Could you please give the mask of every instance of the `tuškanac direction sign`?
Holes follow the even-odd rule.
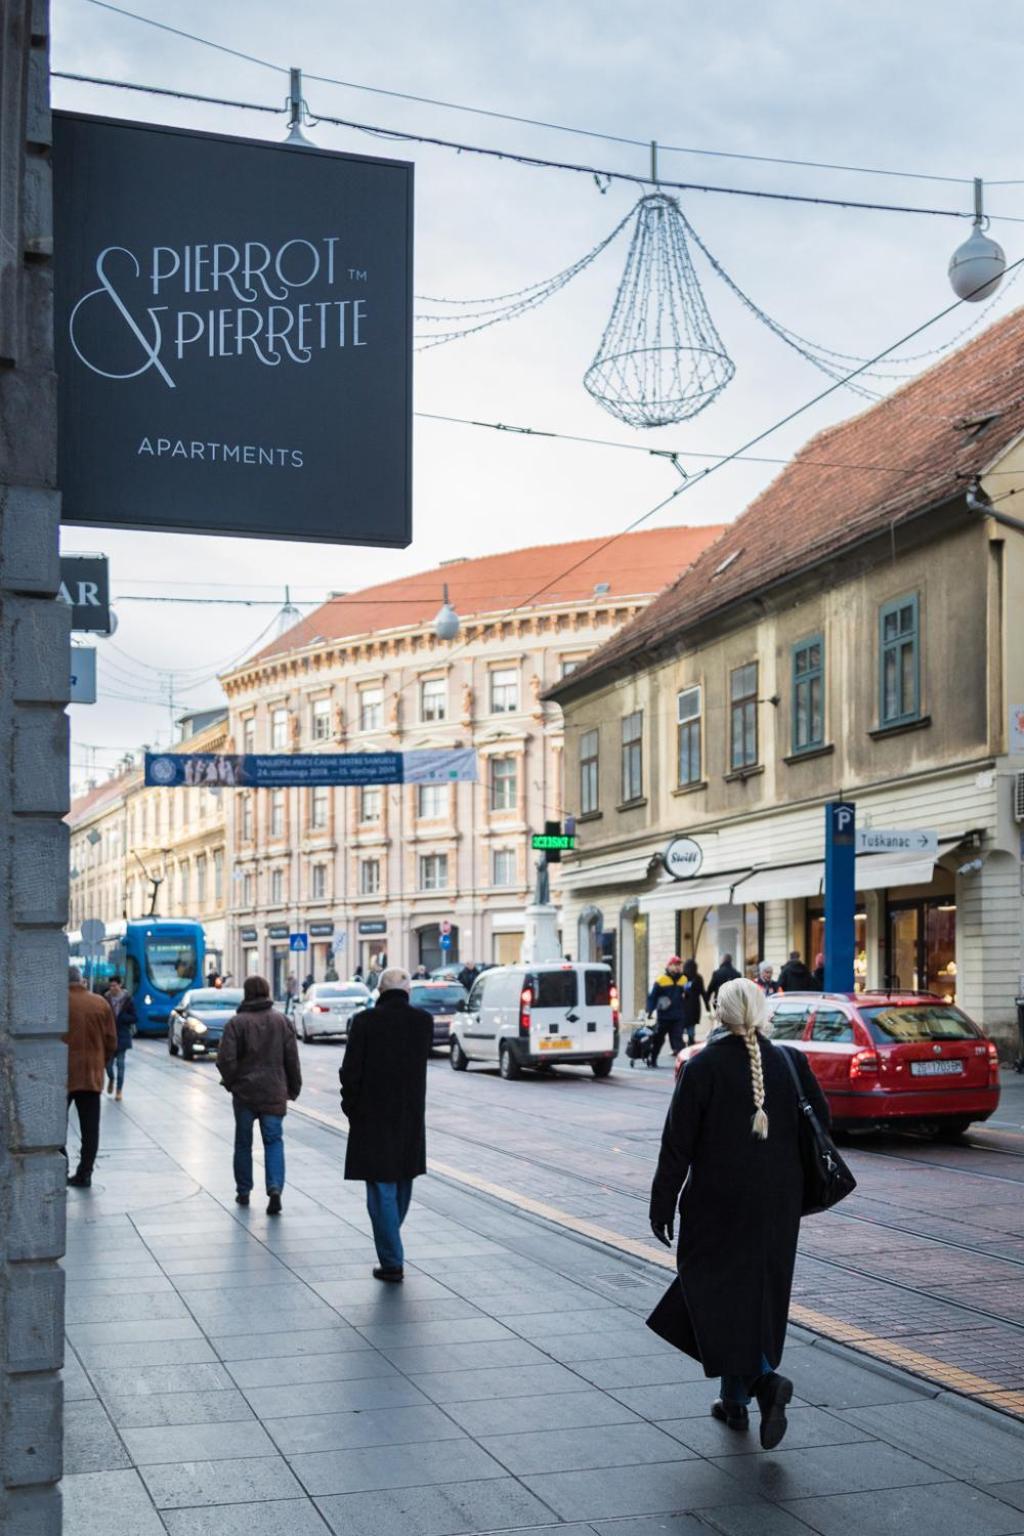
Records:
[[[861,827],[856,830],[856,854],[907,853],[925,857],[938,855],[938,835],[935,829],[890,829]]]
[[[74,114],[53,113],[55,332],[63,521],[78,524],[403,547],[411,541],[412,166],[408,163]]]

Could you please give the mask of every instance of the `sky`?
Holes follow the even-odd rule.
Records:
[[[662,0],[382,0],[370,7],[334,0],[124,0],[127,8],[263,59],[351,82],[347,87],[306,81],[309,109],[375,126],[647,176],[649,150],[367,93],[354,83],[660,144],[954,178],[934,181],[660,150],[661,177],[743,189],[969,211],[973,175],[992,183],[1024,178],[1015,88],[1024,60],[1014,6],[978,0],[968,12],[950,0],[911,0],[897,7],[875,0],[736,0],[720,8]],[[621,530],[680,483],[670,463],[646,453],[514,435],[417,417],[414,436],[414,541],[403,551],[65,527],[62,549],[108,554],[119,630],[99,647],[100,702],[71,708],[73,786],[104,776],[124,752],[169,740],[173,715],[219,702],[216,674],[273,631],[286,589],[299,605],[464,556]],[[697,256],[704,298],[737,372],[709,409],[679,426],[636,432],[606,413],[581,387],[614,301],[627,247],[622,237],[573,283],[529,316],[415,357],[415,410],[694,454],[724,455],[811,400],[830,382],[756,322]],[[727,271],[778,322],[837,351],[872,356],[950,304],[946,264],[970,225],[950,219],[692,192],[679,194],[685,214]],[[504,294],[559,272],[602,239],[646,190],[618,181],[602,192],[591,175],[530,168],[321,124],[306,132],[321,147],[410,159],[416,164],[415,293],[456,298]],[[53,69],[260,103],[284,103],[287,75],[165,33],[84,0],[53,0]],[[68,109],[279,141],[285,118],[55,80],[53,104]],[[729,522],[778,471],[778,464],[736,462],[681,494],[647,524]],[[821,427],[863,408],[858,396],[840,389],[770,436],[756,453],[783,460]],[[1011,262],[1024,252],[1024,181],[987,190],[986,209]],[[966,305],[904,350],[914,355],[949,342],[983,307]],[[1006,313],[1024,293],[1024,283],[1001,294],[989,318]],[[182,598],[245,598],[252,606],[183,602]],[[692,475],[711,460],[684,460]]]

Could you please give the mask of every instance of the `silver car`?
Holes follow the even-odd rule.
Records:
[[[369,1006],[370,992],[365,985],[355,982],[325,982],[311,985],[295,1012],[295,1026],[302,1039],[307,1042],[326,1037],[346,1038],[350,1021],[353,1015]]]

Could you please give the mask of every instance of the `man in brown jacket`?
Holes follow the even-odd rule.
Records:
[[[117,1049],[117,1031],[113,1013],[105,998],[91,992],[85,987],[80,970],[72,965],[69,969],[68,1031],[63,1037],[68,1046],[68,1074],[67,1091],[68,1109],[74,1101],[77,1111],[81,1135],[80,1159],[76,1173],[68,1177],[68,1185],[89,1189],[99,1144],[100,1102],[107,1062],[113,1058]]]
[[[237,1204],[248,1207],[253,1183],[252,1139],[254,1123],[258,1119],[263,1143],[269,1214],[279,1215],[285,1178],[283,1122],[288,1100],[298,1099],[302,1084],[297,1039],[291,1022],[272,1008],[269,983],[264,977],[250,976],[244,980],[244,999],[237,1013],[226,1023],[216,1060],[223,1085],[233,1096],[235,1121],[234,1172]]]

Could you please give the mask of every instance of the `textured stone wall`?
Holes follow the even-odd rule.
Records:
[[[55,1536],[59,1534],[62,1407],[63,1272],[56,1262],[64,1247],[65,1164],[60,1152],[65,1123],[66,942],[61,931],[67,911],[67,845],[63,818],[68,796],[68,609],[57,603],[59,504],[56,488],[56,413],[52,350],[50,124],[48,98],[48,6],[43,0],[0,0],[0,963],[0,1531],[23,1536]]]

